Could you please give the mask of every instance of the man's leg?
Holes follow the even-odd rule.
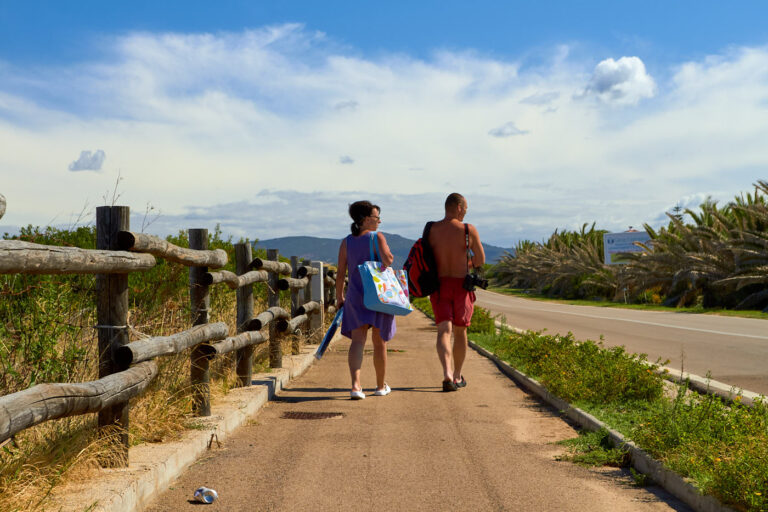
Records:
[[[461,381],[462,377],[462,368],[466,355],[468,346],[467,327],[463,326],[453,326],[453,333],[454,340],[453,347],[453,354],[454,368],[453,377],[455,381]]]
[[[437,324],[437,343],[436,345],[438,356],[443,368],[444,377],[444,381],[453,381],[453,374],[451,362],[453,352],[451,346],[452,323],[450,320],[446,320]]]
[[[364,346],[366,341],[367,336],[368,326],[363,326],[352,331],[351,336],[351,343],[348,354],[348,362],[351,379],[351,387],[353,391],[361,391],[360,375],[363,357]]]
[[[385,383],[385,377],[387,362],[387,353],[386,342],[381,337],[379,329],[374,327],[372,332],[373,352],[374,365],[377,383],[377,390],[381,390],[384,389]]]

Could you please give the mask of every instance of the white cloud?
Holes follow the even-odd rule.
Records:
[[[339,159],[339,163],[341,164],[350,165],[348,164],[352,164],[356,161],[354,159],[347,155],[342,155]]]
[[[545,92],[533,94],[524,98],[519,102],[522,104],[526,104],[535,105],[539,106],[548,105],[554,101],[559,98],[560,94],[557,92]]]
[[[270,237],[329,228],[295,225],[293,212],[309,201],[336,201],[370,188],[374,179],[391,185],[390,197],[379,199],[384,209],[404,208],[399,225],[405,235],[419,234],[421,218],[437,218],[445,195],[457,189],[473,201],[477,224],[499,245],[512,245],[503,240],[523,236],[542,239],[556,227],[577,227],[585,221],[612,230],[649,222],[680,198],[700,190],[721,190],[727,197],[747,188],[768,169],[768,117],[760,106],[768,95],[768,48],[731,49],[718,56],[677,65],[663,73],[672,77],[658,93],[639,58],[608,59],[593,69],[563,51],[532,71],[513,61],[462,52],[442,52],[428,59],[386,54],[372,58],[335,46],[331,38],[306,31],[299,25],[285,25],[235,33],[211,34],[131,34],[115,39],[106,59],[53,69],[13,69],[16,79],[0,68],[0,147],[13,149],[0,152],[0,187],[13,207],[3,219],[10,225],[42,224],[80,210],[84,203],[95,204],[114,186],[116,169],[122,170],[121,202],[135,207],[149,202],[162,211],[171,233],[182,227],[178,221],[214,221],[213,205],[270,205]],[[67,172],[60,163],[73,161],[71,150],[84,143],[110,149],[110,168],[100,173]],[[217,209],[225,233],[245,223]],[[295,189],[293,193],[253,195],[253,188]],[[347,225],[344,211],[332,218],[319,217],[320,221]],[[629,105],[644,98],[643,108],[603,108],[604,104]],[[586,91],[604,101],[573,101]],[[429,195],[429,206],[415,205],[421,194]],[[353,155],[355,165],[340,165],[342,158]],[[479,216],[478,205],[490,205],[487,215]],[[62,99],[50,108],[51,97]]]
[[[634,57],[622,57],[617,61],[611,58],[606,59],[598,63],[584,92],[585,95],[592,95],[607,103],[623,105],[632,105],[637,103],[642,99],[650,98],[655,95],[656,87],[655,83],[651,76],[647,74],[645,66],[641,58]]]
[[[515,123],[510,121],[498,127],[493,129],[488,132],[491,136],[495,137],[502,138],[519,135],[524,135],[529,133],[530,131],[518,129]]]
[[[359,105],[356,101],[349,100],[345,101],[339,102],[334,105],[334,109],[341,111],[347,110],[352,111],[356,111]]]
[[[70,171],[100,171],[106,156],[105,152],[102,150],[97,150],[93,152],[84,149],[77,160],[70,163],[68,167]]]

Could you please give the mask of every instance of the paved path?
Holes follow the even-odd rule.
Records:
[[[504,315],[508,324],[526,330],[546,330],[550,333],[562,333],[573,332],[577,339],[598,340],[602,334],[607,346],[623,345],[631,352],[648,354],[651,361],[660,358],[670,360],[669,366],[704,377],[711,370],[712,379],[750,391],[768,395],[768,320],[656,311],[646,311],[617,308],[569,305],[555,302],[526,299],[480,290],[477,304],[495,313]]]
[[[640,511],[689,510],[658,487],[634,488],[627,474],[615,469],[590,470],[553,458],[563,449],[551,442],[575,436],[575,431],[554,412],[530,397],[500,373],[490,361],[470,350],[465,373],[469,386],[455,393],[440,392],[441,373],[434,349],[434,328],[432,322],[417,311],[407,317],[398,319],[398,334],[390,346],[388,381],[393,389],[392,395],[352,402],[348,397],[347,343],[342,341],[260,413],[253,422],[228,439],[224,446],[193,466],[148,508],[152,511],[202,510],[189,501],[194,489],[202,485],[217,489],[221,498],[205,510],[248,511],[505,511]],[[344,415],[337,419],[311,420],[287,419],[282,416],[290,412],[336,412]],[[363,362],[363,385],[370,394],[375,382],[370,351]]]

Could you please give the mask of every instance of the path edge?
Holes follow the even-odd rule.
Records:
[[[621,434],[590,414],[574,406],[552,394],[536,380],[529,377],[501,359],[495,354],[489,351],[470,340],[469,344],[475,351],[493,361],[502,373],[514,381],[521,387],[539,398],[585,429],[592,431],[603,429],[607,430],[611,441],[613,445],[629,451],[632,466],[638,471],[649,476],[654,482],[698,512],[736,512],[724,505],[712,496],[704,495],[692,484],[676,473],[666,468],[662,464],[632,442],[624,438]]]
[[[217,441],[221,442],[252,418],[292,380],[304,374],[317,360],[315,356],[316,345],[303,345],[302,354],[283,356],[283,368],[253,375],[252,385],[246,388],[233,388],[220,404],[213,403],[211,417],[199,419],[203,426],[199,432],[185,432],[182,439],[164,444],[173,449],[159,460],[143,454],[150,461],[143,461],[141,455],[135,457],[129,452],[130,465],[127,469],[105,470],[110,477],[107,482],[100,480],[85,483],[100,497],[79,503],[71,503],[72,508],[66,505],[56,510],[87,510],[91,512],[141,512],[176,479],[188,468],[209,452],[211,443]],[[150,453],[153,449],[145,444],[130,448],[134,452],[143,448]],[[61,491],[65,500],[74,493],[65,487]],[[335,345],[341,338],[338,332],[332,341],[331,346]]]

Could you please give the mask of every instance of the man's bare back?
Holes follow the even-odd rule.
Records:
[[[432,224],[429,235],[429,242],[434,253],[439,277],[454,277],[463,278],[467,272],[467,257],[464,227],[464,223],[456,218],[447,218]],[[485,260],[484,253],[477,230],[473,225],[469,223],[469,246],[474,254],[472,261],[469,265],[470,269],[482,266]]]

